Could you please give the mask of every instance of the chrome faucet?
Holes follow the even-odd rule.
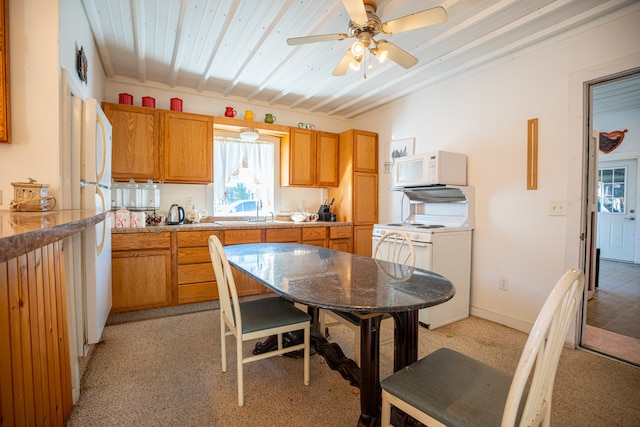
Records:
[[[274,214],[271,210],[269,213],[271,217],[271,222],[274,222],[275,221]],[[266,221],[266,216],[265,219]]]
[[[256,220],[259,220],[259,211],[261,210],[262,206],[262,201],[260,200],[259,199],[256,203]]]

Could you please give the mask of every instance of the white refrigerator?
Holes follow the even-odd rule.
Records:
[[[71,100],[71,179],[72,209],[93,210],[98,213],[107,212],[111,209],[110,187],[111,183],[111,152],[112,126],[95,98],[81,99],[72,95]],[[76,272],[80,277],[74,277],[76,292],[81,294],[81,305],[75,309],[81,313],[84,332],[84,346],[99,342],[112,305],[111,258],[111,215],[107,215],[106,219],[81,233],[81,246],[75,257],[82,259]]]

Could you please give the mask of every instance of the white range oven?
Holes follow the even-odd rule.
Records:
[[[403,222],[374,225],[372,239],[372,249],[382,236],[391,231],[403,231],[410,237],[416,253],[415,267],[435,272],[444,276],[452,281],[456,291],[454,297],[445,303],[420,310],[419,321],[423,326],[433,329],[469,316],[469,309],[472,231],[474,226],[474,191],[473,187],[434,186],[430,187],[393,187],[392,191],[402,191],[409,200],[411,212]]]

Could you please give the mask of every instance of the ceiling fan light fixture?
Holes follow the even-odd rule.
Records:
[[[252,128],[243,128],[240,133],[240,139],[244,140],[245,141],[256,141],[259,137],[259,135],[256,129]]]
[[[357,71],[359,71],[362,57],[356,57],[350,62],[349,66],[352,70]]]
[[[355,42],[354,42],[351,48],[351,50],[352,54],[356,57],[360,57],[364,52],[365,51],[365,47],[363,43],[359,41]]]
[[[374,54],[374,55],[378,60],[380,63],[384,63],[388,55],[388,52],[389,51],[378,48],[376,48]]]

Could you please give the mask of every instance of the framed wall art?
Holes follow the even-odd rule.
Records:
[[[0,143],[10,143],[10,120],[9,83],[9,70],[8,33],[8,0],[0,0]]]
[[[389,143],[390,149],[389,157],[389,161],[385,162],[385,173],[389,173],[393,170],[393,166],[397,158],[413,155],[415,148],[415,138],[405,138],[407,139],[394,140]]]

